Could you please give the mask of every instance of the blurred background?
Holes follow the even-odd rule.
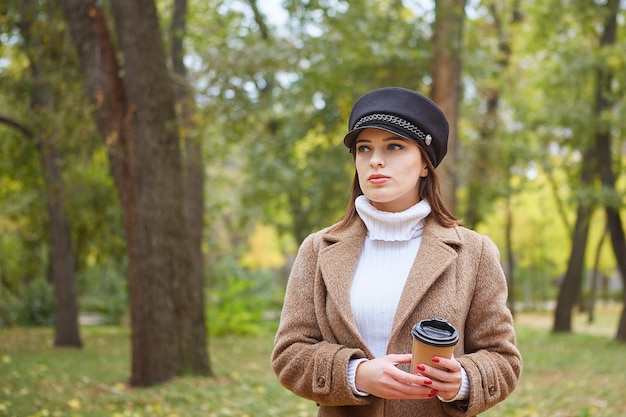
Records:
[[[509,284],[511,311],[547,310],[554,314],[553,331],[571,332],[571,312],[584,311],[592,322],[595,303],[623,304],[626,255],[624,240],[626,65],[625,4],[617,0],[447,0],[443,1],[293,0],[134,0],[3,0],[0,13],[0,326],[54,326],[57,346],[81,346],[80,325],[88,323],[131,325],[136,348],[131,381],[139,386],[161,381],[185,369],[210,375],[210,361],[201,353],[171,360],[175,365],[163,374],[142,374],[140,361],[161,345],[150,334],[157,327],[179,347],[207,351],[205,339],[226,334],[257,334],[275,325],[289,271],[300,242],[310,233],[335,222],[346,208],[354,172],[351,156],[342,143],[351,106],[359,96],[376,87],[395,86],[409,87],[431,97],[443,108],[452,125],[450,151],[440,173],[447,200],[464,224],[490,236],[498,246]],[[626,341],[626,325],[623,312],[614,337]],[[156,352],[154,359],[179,355],[171,352]]]

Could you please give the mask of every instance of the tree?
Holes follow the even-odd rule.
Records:
[[[476,81],[482,104],[476,107],[483,110],[477,115],[471,114],[467,116],[477,121],[477,137],[460,145],[468,149],[463,153],[465,161],[459,161],[459,165],[466,167],[463,177],[467,180],[462,184],[466,189],[466,205],[464,223],[467,227],[474,228],[488,215],[495,200],[502,196],[505,200],[505,208],[506,216],[504,237],[505,271],[508,284],[508,305],[511,311],[515,313],[515,252],[513,246],[513,212],[511,200],[517,190],[512,185],[512,171],[519,156],[507,140],[501,140],[507,134],[506,129],[501,120],[501,100],[505,92],[507,73],[513,52],[512,46],[514,30],[522,19],[518,0],[511,3],[495,2],[482,2],[488,12],[485,18],[486,23],[478,19],[472,22],[477,45],[492,44],[495,52],[482,54],[477,64],[485,74]],[[485,41],[485,33],[492,34],[490,43]],[[484,55],[492,57],[493,62],[485,62]]]
[[[112,1],[111,6],[119,49],[115,49],[107,27],[104,13],[96,1],[64,0],[62,4],[86,79],[87,90],[94,104],[97,125],[107,144],[113,174],[123,206],[129,264],[128,269],[132,335],[132,366],[130,384],[142,386],[163,382],[182,372],[192,372],[205,375],[209,373],[208,360],[198,359],[198,351],[206,353],[206,340],[199,340],[189,335],[203,333],[194,330],[194,326],[205,325],[203,320],[199,323],[190,302],[194,288],[191,279],[193,262],[184,203],[183,171],[175,110],[175,98],[171,80],[168,74],[156,7],[152,0],[144,0],[136,2]],[[123,56],[123,67],[117,63],[117,52]],[[191,345],[192,340],[202,346]],[[120,77],[122,68],[125,76]]]
[[[212,373],[206,347],[207,335],[204,316],[205,308],[205,290],[202,246],[205,202],[204,193],[204,167],[202,145],[197,132],[196,115],[197,111],[192,89],[188,82],[186,67],[183,61],[184,51],[183,41],[185,37],[188,8],[187,0],[175,0],[173,14],[169,30],[170,44],[170,57],[175,78],[173,86],[176,98],[181,135],[184,141],[183,149],[185,188],[185,211],[191,248],[191,256],[192,266],[189,278],[190,286],[189,300],[191,319],[190,329],[184,336],[188,347],[187,354],[192,356],[184,361],[185,366],[189,366],[191,371],[197,369],[208,375]]]
[[[430,96],[442,109],[450,124],[450,129],[448,145],[448,155],[439,168],[443,199],[453,212],[456,208],[456,198],[457,176],[456,172],[458,133],[459,106],[461,94],[461,57],[466,0],[444,0],[435,2],[435,11],[436,17],[433,26],[433,39],[432,82]]]
[[[583,270],[591,217],[593,210],[593,202],[589,201],[588,197],[584,191],[589,189],[592,179],[593,169],[591,161],[595,160],[590,149],[586,154],[585,163],[582,168],[580,181],[582,191],[579,193],[577,201],[578,205],[576,220],[573,232],[571,250],[566,274],[560,283],[558,296],[553,325],[553,331],[558,332],[571,332],[572,311],[575,305],[580,302],[581,294]]]
[[[614,254],[624,286],[623,295],[623,308],[616,335],[617,340],[626,341],[626,239],[620,213],[620,199],[616,184],[616,176],[613,169],[612,146],[612,136],[610,124],[602,123],[596,134],[598,167],[600,181],[608,196],[604,202],[608,230],[610,235]],[[614,71],[608,63],[602,62],[596,72],[595,114],[602,121],[606,113],[610,113],[615,104],[617,94],[614,91]],[[617,34],[617,22],[620,5],[620,0],[608,0],[604,12],[605,18],[599,46],[603,49],[609,49],[615,45]]]
[[[78,323],[78,307],[76,291],[75,260],[71,237],[69,220],[66,213],[65,200],[65,187],[61,171],[58,143],[61,131],[52,121],[50,115],[54,112],[57,101],[48,69],[55,65],[63,48],[53,44],[46,44],[43,39],[51,35],[41,27],[36,27],[38,8],[38,2],[31,0],[24,0],[21,4],[21,12],[22,20],[18,25],[25,43],[24,49],[28,58],[33,87],[31,103],[31,110],[36,121],[34,129],[21,129],[31,141],[35,143],[39,154],[42,168],[45,198],[47,207],[50,249],[48,272],[48,279],[54,287],[55,295],[55,333],[54,346],[82,347]],[[53,5],[47,4],[47,14],[50,18],[57,13]]]
[[[610,125],[604,122],[606,113],[610,111],[614,104],[613,70],[600,55],[595,73],[595,93],[593,99],[593,115],[599,122],[592,141],[586,145],[581,172],[581,183],[584,187],[593,185],[593,180],[598,177],[602,186],[611,195],[617,195],[616,184],[611,153],[611,136]],[[553,331],[571,331],[571,312],[575,304],[580,302],[583,268],[590,221],[593,205],[586,199],[584,194],[579,194],[579,206],[575,228],[571,255],[566,275],[561,284],[555,315]],[[607,218],[607,226],[609,230],[616,260],[624,282],[626,283],[626,241],[619,211],[619,203],[615,204],[616,198],[605,198],[603,202]],[[604,5],[594,5],[603,20],[600,29],[598,44],[600,51],[607,50],[615,44],[617,31],[617,17],[619,10],[619,0],[610,0]],[[626,303],[625,303],[617,334],[617,339],[626,340]]]

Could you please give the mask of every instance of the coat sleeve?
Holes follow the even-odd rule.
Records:
[[[317,263],[320,242],[316,242],[316,235],[310,235],[301,245],[289,278],[279,325],[271,358],[272,367],[282,385],[299,396],[315,401],[321,405],[366,405],[371,399],[367,397],[358,397],[353,394],[348,383],[348,363],[351,358],[366,357],[362,350],[351,348],[338,344],[328,342],[316,316],[316,297],[323,291],[315,287],[323,285]]]
[[[522,358],[515,345],[516,339],[511,314],[506,304],[507,296],[507,283],[500,265],[498,249],[489,238],[481,236],[482,249],[477,272],[475,290],[465,325],[465,354],[458,359],[468,374],[470,385],[470,399],[466,401],[446,404],[447,412],[453,416],[475,416],[502,401],[514,390],[522,370]]]

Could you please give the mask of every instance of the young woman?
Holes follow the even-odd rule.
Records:
[[[442,201],[435,170],[447,152],[448,122],[441,111],[432,101],[412,90],[392,87],[371,91],[355,102],[349,121],[349,131],[343,141],[354,157],[356,171],[350,203],[344,216],[338,223],[311,235],[302,243],[290,276],[272,358],[272,365],[281,383],[296,394],[317,402],[320,416],[372,417],[441,416],[474,416],[506,398],[516,386],[522,367],[521,357],[516,347],[511,315],[506,306],[507,288],[497,249],[490,239],[461,226]],[[415,373],[410,372],[413,324],[434,317],[444,318],[457,329],[460,337],[452,358],[433,357],[444,370],[425,364],[417,364]]]

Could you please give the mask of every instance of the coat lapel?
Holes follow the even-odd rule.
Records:
[[[462,242],[456,228],[446,228],[441,226],[433,219],[429,217],[426,222],[420,247],[406,282],[397,308],[391,335],[391,340],[400,331],[430,287],[452,263],[458,257],[457,252],[451,245],[460,246]]]
[[[456,229],[442,227],[431,217],[427,218],[421,245],[406,282],[396,312],[390,340],[394,339],[402,328],[430,287],[457,257],[457,252],[453,246],[461,245],[462,241]],[[329,296],[347,327],[352,331],[355,337],[362,340],[352,313],[350,299],[350,287],[363,246],[366,233],[366,228],[361,220],[357,219],[345,229],[339,232],[331,230],[323,235],[326,246],[320,250],[318,262]]]
[[[363,246],[366,233],[366,228],[361,220],[357,219],[345,229],[339,232],[331,231],[323,236],[328,245],[319,252],[319,266],[325,282],[329,296],[347,326],[359,337],[359,333],[352,313],[350,299],[350,287]]]

